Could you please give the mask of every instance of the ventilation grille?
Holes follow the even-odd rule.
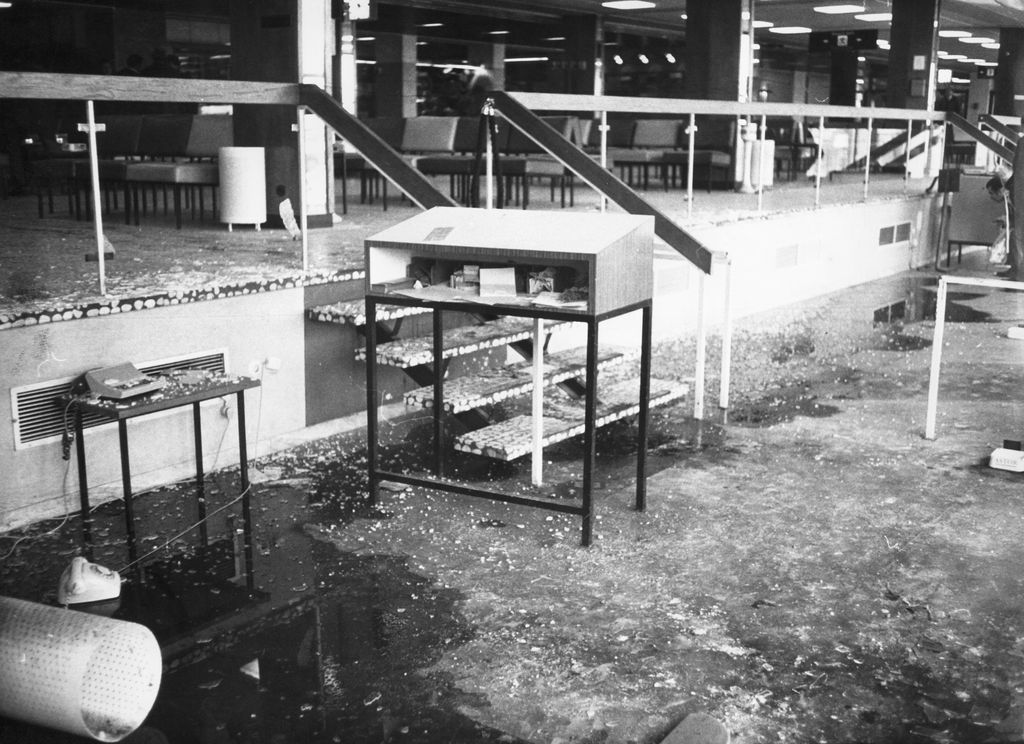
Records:
[[[14,417],[15,448],[20,449],[59,440],[66,427],[72,425],[70,417],[65,422],[66,410],[58,404],[59,397],[69,392],[77,377],[73,377],[13,388],[11,392]],[[177,370],[195,369],[221,373],[225,372],[226,351],[221,350],[196,355],[152,362],[136,366],[147,375],[164,374]],[[110,420],[94,414],[88,414],[83,417],[83,427],[87,428],[97,426]]]
[[[909,241],[911,233],[911,222],[904,222],[895,225],[884,227],[879,230],[879,244],[880,246]]]

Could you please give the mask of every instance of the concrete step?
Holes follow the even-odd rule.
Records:
[[[456,437],[454,445],[455,450],[505,461],[511,461],[530,453],[532,448],[532,416],[522,415]],[[598,428],[638,413],[640,406],[638,400],[639,380],[623,380],[600,389],[595,422]],[[583,404],[545,403],[542,442],[546,446],[583,434],[585,428]],[[652,379],[649,403],[651,408],[669,403],[689,394],[688,383]]]
[[[317,322],[334,323],[362,327],[366,325],[365,304],[363,298],[316,306],[307,309],[306,314],[309,319]],[[377,308],[377,321],[387,321],[409,316],[424,314],[430,311],[429,308],[409,306],[379,304]]]
[[[449,359],[467,355],[483,350],[503,346],[532,338],[533,328],[533,319],[508,316],[503,316],[498,319],[477,324],[448,329],[444,332],[442,359]],[[430,335],[396,340],[380,344],[376,348],[377,364],[405,369],[433,363],[433,342]],[[545,321],[544,326],[545,332],[554,332],[570,327],[569,322],[555,321]],[[356,352],[356,360],[366,361],[366,348],[358,348]]]
[[[458,413],[498,402],[530,392],[533,388],[532,361],[523,361],[497,368],[484,370],[445,382],[443,408],[446,413]],[[543,368],[544,384],[551,385],[585,375],[586,365],[586,349],[576,348],[546,355]],[[425,408],[433,408],[433,386],[425,386],[405,393],[405,403],[410,406]],[[598,368],[604,368],[621,363],[628,357],[625,352],[608,350],[598,353]]]

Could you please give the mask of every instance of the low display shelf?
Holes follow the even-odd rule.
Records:
[[[638,395],[632,404],[617,400],[615,406],[638,420],[636,508],[643,511],[646,499],[645,466],[650,383],[653,273],[653,218],[644,216],[456,208],[434,208],[366,239],[366,328],[369,499],[375,503],[381,481],[390,481],[575,515],[581,518],[581,543],[591,544],[594,513],[592,491],[596,454],[596,430],[600,413],[596,384],[599,357],[598,328],[602,321],[629,313],[640,313],[640,375]],[[444,314],[466,312],[532,319],[536,350],[545,323],[577,323],[585,327],[586,339],[582,368],[584,406],[582,412],[557,418],[573,421],[573,431],[565,436],[584,435],[581,501],[574,503],[519,496],[453,482],[445,478],[444,419],[451,407],[445,404],[444,355]],[[431,360],[433,371],[433,394],[429,404],[423,391],[417,391],[417,404],[430,408],[433,416],[433,476],[387,471],[380,468],[378,445],[378,356],[375,323],[380,305],[423,309],[432,314]],[[549,420],[541,404],[544,383],[541,359],[533,367],[534,414],[525,425],[534,429],[532,452],[536,474],[542,456],[541,443],[560,439],[537,424]]]

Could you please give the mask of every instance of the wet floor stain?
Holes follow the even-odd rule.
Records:
[[[410,570],[404,559],[392,556],[358,556],[341,554],[326,544],[314,543],[316,587],[305,596],[186,654],[185,663],[173,665],[147,724],[163,732],[173,742],[241,741],[252,742],[461,742],[514,741],[497,731],[483,727],[458,713],[459,705],[486,703],[459,691],[449,676],[428,671],[441,655],[471,638],[473,631],[458,612],[459,593],[435,585]]]
[[[256,554],[252,588],[247,588],[237,535],[219,535],[208,544],[170,550],[146,562],[143,568],[126,572],[121,597],[105,614],[147,625],[161,642],[165,669],[158,698],[143,726],[124,741],[199,744],[230,742],[411,742],[427,744],[518,740],[474,721],[459,712],[461,706],[485,707],[487,700],[461,692],[448,674],[431,672],[431,665],[473,637],[474,631],[458,610],[463,595],[418,574],[402,556],[346,554],[304,532],[302,521],[322,514],[322,507],[309,505],[310,493],[264,483],[259,501],[265,504],[253,527]],[[51,577],[60,572],[66,550],[58,550],[35,573],[19,572],[16,558],[0,575],[3,593],[52,602],[51,592],[29,585],[41,574]],[[75,736],[0,718],[0,739],[7,744],[81,741]],[[79,527],[73,519],[59,538],[60,544],[74,543]],[[175,489],[147,495],[157,501],[175,501]],[[103,535],[109,528],[101,509],[93,534]],[[360,476],[350,472],[336,483],[338,493]],[[362,507],[353,507],[348,519],[376,517]],[[115,557],[107,553],[105,561],[114,565]]]

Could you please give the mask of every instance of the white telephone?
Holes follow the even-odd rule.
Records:
[[[990,467],[997,469],[1015,472],[1024,472],[1024,450],[1021,449],[1021,442],[1008,440],[1004,440],[1003,446],[995,449],[990,456]]]

